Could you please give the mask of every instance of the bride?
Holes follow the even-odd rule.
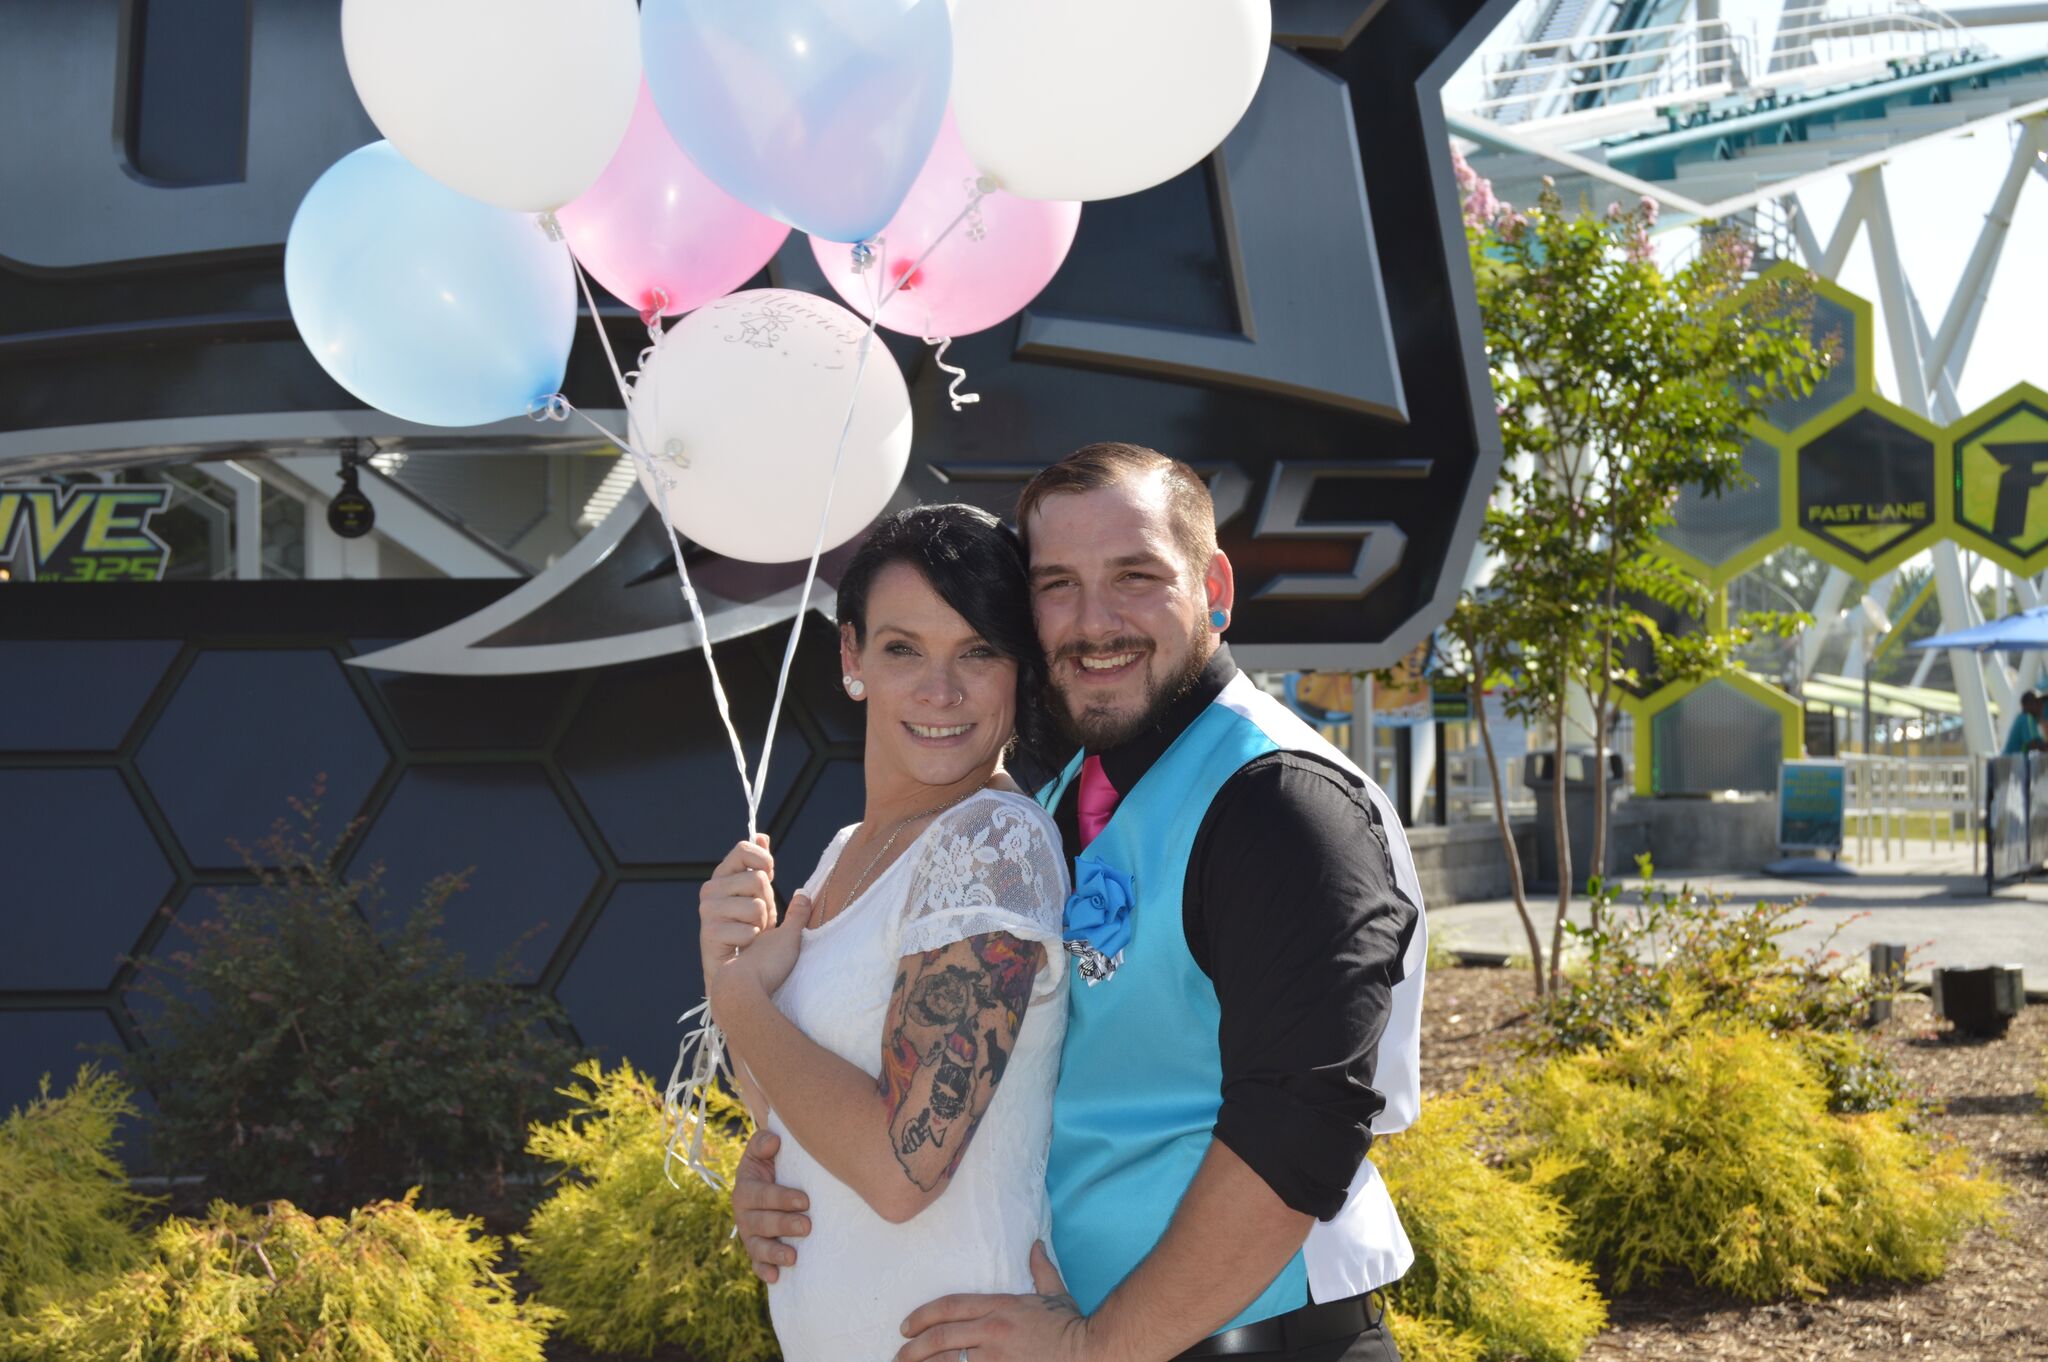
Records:
[[[702,889],[700,944],[713,1017],[727,1035],[741,1090],[759,1125],[781,1137],[777,1180],[803,1191],[817,1215],[801,1264],[771,1277],[769,1308],[786,1362],[884,1362],[901,1346],[900,1322],[917,1307],[948,1292],[1030,1292],[1032,1242],[1048,1236],[1044,1173],[1065,1007],[1060,930],[1069,877],[1051,819],[1006,775],[1002,761],[1020,723],[1032,723],[1045,670],[1030,611],[1025,562],[1016,537],[994,517],[967,505],[913,507],[882,522],[848,565],[838,594],[844,688],[866,708],[863,821],[838,833],[778,923],[774,921],[776,863],[763,838],[737,845]]]

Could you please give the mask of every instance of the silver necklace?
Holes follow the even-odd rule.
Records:
[[[869,876],[894,844],[904,829],[913,822],[942,813],[980,792],[989,784],[986,780],[972,790],[945,803],[908,816],[897,823],[880,849],[868,863],[839,909],[823,921],[830,921],[841,913],[857,899]],[[820,900],[829,899],[829,887],[840,863],[836,859],[833,867],[828,871],[825,884],[820,887]]]

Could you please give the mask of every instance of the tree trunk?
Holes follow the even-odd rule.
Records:
[[[1530,948],[1535,996],[1540,1000],[1546,993],[1543,949],[1540,934],[1528,906],[1522,869],[1506,808],[1499,765],[1484,707],[1484,691],[1480,668],[1475,665],[1471,693],[1480,730],[1495,802],[1496,822],[1508,866],[1513,899]]]
[[[1567,738],[1565,694],[1561,685],[1553,714],[1555,738],[1553,771],[1554,827],[1559,874],[1558,895],[1549,965],[1549,986],[1553,992],[1560,986],[1562,946],[1573,885],[1573,875],[1568,833],[1565,763]]]
[[[1605,879],[1607,874],[1607,852],[1608,818],[1606,743],[1612,683],[1603,685],[1594,710],[1594,724],[1596,753],[1593,790],[1594,802],[1590,873]],[[1600,899],[1596,896],[1590,901],[1591,925],[1597,929],[1600,924]]]

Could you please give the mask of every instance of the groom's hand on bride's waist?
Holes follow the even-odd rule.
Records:
[[[920,1307],[901,1326],[909,1340],[896,1355],[895,1362],[948,1362],[963,1355],[975,1362],[1088,1362],[1088,1321],[1082,1314],[1041,1242],[1033,1245],[1031,1268],[1036,1295],[955,1294]]]
[[[731,1197],[735,1222],[755,1272],[766,1282],[776,1282],[780,1269],[796,1263],[796,1250],[784,1241],[809,1234],[808,1198],[803,1192],[776,1184],[774,1161],[780,1145],[779,1135],[761,1129],[749,1140],[736,1173]]]

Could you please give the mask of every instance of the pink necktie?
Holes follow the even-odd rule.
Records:
[[[1118,792],[1104,772],[1099,758],[1091,755],[1085,759],[1080,773],[1076,808],[1078,829],[1083,847],[1093,841],[1108,821],[1119,798]]]

